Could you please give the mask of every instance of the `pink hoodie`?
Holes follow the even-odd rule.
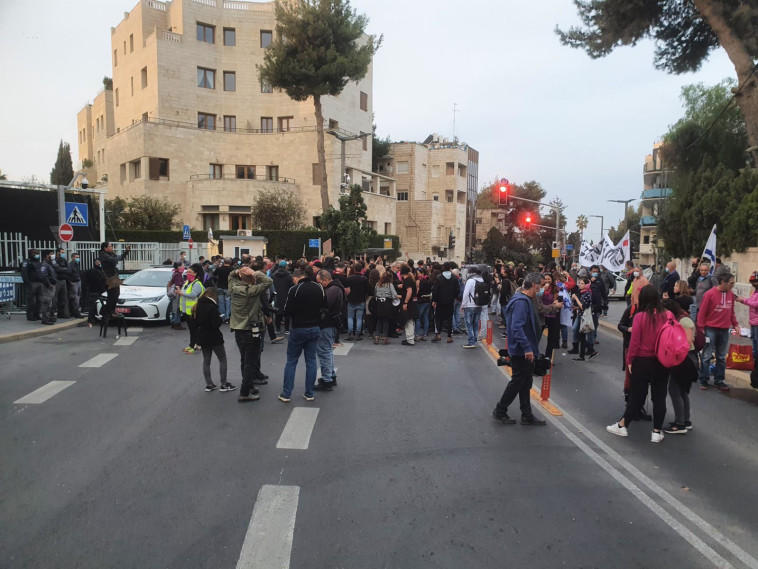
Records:
[[[749,307],[749,324],[752,326],[758,326],[758,289],[755,289],[750,297],[744,298],[744,304]]]
[[[727,329],[731,327],[738,328],[739,326],[734,310],[734,295],[731,291],[727,292],[723,292],[717,287],[713,287],[704,294],[698,310],[697,321],[697,327],[703,329],[707,327],[714,328]]]

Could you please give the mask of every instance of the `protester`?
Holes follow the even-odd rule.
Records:
[[[118,263],[122,262],[129,254],[131,248],[128,244],[121,255],[115,255],[113,245],[106,241],[101,244],[98,258],[100,262],[106,280],[107,294],[107,298],[105,306],[103,310],[103,317],[107,320],[114,316],[115,310],[120,293],[120,287],[121,281],[119,277]]]
[[[548,331],[546,348],[544,353],[546,358],[552,361],[553,351],[560,346],[561,309],[560,313],[546,313],[544,317],[545,319],[545,327]],[[559,290],[553,279],[553,275],[548,273],[544,275],[544,285],[540,299],[544,307],[550,307],[557,301],[561,301],[561,308],[563,308],[563,302],[559,295]]]
[[[415,339],[419,341],[427,341],[427,336],[430,326],[432,286],[430,279],[428,277],[428,271],[424,266],[418,268],[417,275],[418,317],[416,321]]]
[[[101,264],[99,259],[95,259],[93,267],[89,269],[85,272],[85,282],[87,293],[88,327],[92,328],[96,321],[97,309],[97,302],[103,293],[107,291],[106,279],[102,269]]]
[[[478,339],[477,337],[479,328],[481,315],[482,311],[487,309],[487,306],[477,305],[475,295],[477,285],[485,285],[484,280],[478,267],[472,266],[468,268],[468,275],[462,295],[462,307],[464,311],[467,334],[467,341],[462,348],[476,348]]]
[[[668,385],[668,390],[676,418],[663,431],[668,434],[685,434],[693,428],[690,418],[690,400],[689,395],[691,387],[698,377],[698,361],[694,343],[696,324],[690,319],[687,309],[689,305],[681,297],[676,299],[670,299],[663,302],[664,307],[671,312],[684,329],[689,343],[689,353],[682,363],[670,369],[670,375]]]
[[[197,328],[195,320],[192,316],[193,309],[198,299],[205,289],[200,279],[203,273],[202,267],[198,262],[186,269],[186,280],[181,287],[175,287],[175,293],[179,298],[179,302],[180,310],[189,330],[189,343],[187,347],[183,349],[184,353],[192,356],[201,347],[197,340]]]
[[[345,301],[345,294],[340,283],[336,281],[328,270],[322,269],[317,274],[317,281],[324,290],[324,300],[323,313],[320,320],[320,332],[317,347],[317,354],[321,371],[321,378],[313,390],[320,391],[331,391],[337,384],[337,378],[334,365],[333,349],[336,331],[341,325],[342,308]]]
[[[665,277],[661,283],[659,288],[662,298],[673,298],[675,284],[680,280],[680,276],[676,269],[676,264],[673,260],[667,263],[665,270]]]
[[[704,295],[709,290],[714,287],[718,286],[718,280],[710,274],[710,265],[707,263],[701,263],[699,267],[699,275],[695,281],[694,287],[692,287],[695,296],[694,301],[690,308],[690,316],[693,321],[697,321],[698,311]]]
[[[363,275],[364,265],[357,261],[351,268],[346,281],[347,298],[348,302],[347,311],[347,342],[363,341],[363,323],[369,289],[369,285],[367,277]]]
[[[224,338],[220,328],[223,322],[218,305],[218,291],[214,288],[206,288],[194,308],[193,314],[197,331],[197,339],[202,347],[203,360],[202,369],[206,385],[204,391],[209,392],[215,391],[218,387],[212,380],[210,366],[214,352],[219,362],[220,392],[227,392],[235,390],[235,386],[227,382],[227,358],[224,343]]]
[[[397,292],[393,283],[393,275],[391,271],[385,271],[380,278],[375,288],[376,308],[377,321],[374,339],[374,344],[381,344],[386,345],[390,344],[389,335],[391,323],[394,322],[395,312],[395,303],[399,301]]]
[[[709,389],[710,369],[710,362],[715,352],[716,362],[714,376],[715,386],[722,391],[729,391],[729,387],[725,382],[726,357],[729,344],[729,334],[730,326],[734,329],[733,333],[738,334],[739,326],[734,310],[735,296],[732,292],[735,282],[734,276],[727,272],[721,272],[718,278],[718,285],[704,293],[698,309],[697,320],[697,328],[703,332],[708,340],[703,350],[699,381],[701,390]]]
[[[452,344],[454,304],[460,293],[460,287],[458,279],[452,274],[452,267],[450,262],[445,262],[442,268],[442,272],[436,280],[433,286],[432,297],[432,306],[435,311],[435,335],[431,342],[440,342],[442,329],[447,328],[447,342]]]
[[[182,262],[178,261],[173,263],[173,268],[169,285],[175,289],[180,288],[184,285],[185,274],[185,266]],[[186,328],[181,325],[181,317],[182,313],[180,307],[180,296],[175,294],[172,301],[171,314],[171,328],[175,330],[185,330]]]
[[[221,259],[221,265],[216,268],[214,272],[214,276],[216,280],[216,286],[218,293],[218,304],[219,312],[222,318],[223,322],[228,323],[230,318],[231,310],[231,297],[229,291],[228,277],[232,270],[231,262],[231,258],[227,257]]]
[[[754,365],[754,369],[751,373],[751,386],[758,389],[758,364],[754,363],[758,360],[758,271],[754,271],[750,276],[749,281],[754,290],[749,297],[743,298],[738,298],[737,301],[749,307],[749,322],[751,331],[752,347]]]
[[[401,267],[400,272],[402,280],[402,287],[401,302],[399,316],[401,326],[404,327],[405,337],[401,345],[412,346],[415,344],[415,325],[418,314],[417,295],[417,286],[416,281],[409,265],[406,264]]]
[[[579,294],[575,293],[572,297],[574,304],[575,315],[574,326],[574,334],[578,339],[579,346],[578,357],[574,358],[574,361],[585,361],[585,355],[591,360],[599,354],[594,348],[594,338],[592,316],[594,291],[592,291],[590,278],[584,275],[580,280]]]

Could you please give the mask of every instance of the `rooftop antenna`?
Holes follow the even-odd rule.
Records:
[[[457,103],[454,102],[453,107],[453,142],[455,143],[457,142],[456,133],[456,116],[459,111],[457,109]]]

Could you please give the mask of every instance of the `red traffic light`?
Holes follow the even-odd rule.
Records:
[[[525,221],[528,225],[529,224],[532,222],[532,217],[530,213],[526,214]]]

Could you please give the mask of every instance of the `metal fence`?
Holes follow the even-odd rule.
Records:
[[[47,241],[43,240],[32,240],[20,233],[10,233],[2,232],[0,235],[0,268],[19,268],[22,262],[27,256],[29,249],[34,248],[42,250],[45,249],[54,249],[59,246],[56,241],[52,240]]]

